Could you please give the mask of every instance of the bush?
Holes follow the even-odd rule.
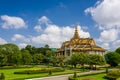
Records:
[[[74,76],[72,77],[77,78],[77,74],[78,73],[74,72]]]
[[[80,80],[80,77],[78,77],[74,78],[74,76],[70,76],[69,79],[70,80]]]
[[[62,68],[53,68],[49,69],[43,68],[45,69],[37,70],[26,70],[18,72],[14,72],[14,74],[33,74],[44,73],[48,73],[51,69],[51,72],[62,72],[66,70]]]
[[[4,73],[1,73],[0,78],[0,80],[5,80],[5,78]]]
[[[81,79],[84,80],[96,80],[92,78],[83,78],[85,79]]]
[[[52,70],[49,70],[49,75],[53,74],[52,73]]]
[[[108,79],[117,80],[115,79],[120,78],[120,70],[115,70],[108,72],[106,76]]]
[[[28,68],[32,68],[32,66],[2,66],[4,67],[0,67],[0,69],[15,69]]]

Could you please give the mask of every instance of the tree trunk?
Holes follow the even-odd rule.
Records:
[[[74,68],[76,69],[76,64],[74,64]]]
[[[82,64],[82,68],[84,72],[85,69],[84,64]]]

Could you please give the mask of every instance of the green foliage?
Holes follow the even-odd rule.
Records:
[[[35,55],[33,54],[37,53],[37,48],[33,47],[35,46],[27,45],[25,48],[25,50],[28,50],[31,55]]]
[[[57,64],[61,66],[62,67],[63,67],[65,58],[64,56],[56,56],[56,60],[55,60]]]
[[[0,69],[15,69],[28,68],[32,68],[32,66],[26,66],[22,65],[24,66],[6,66],[0,67]]]
[[[104,57],[97,54],[89,54],[88,58],[89,56],[89,60],[88,64],[91,65],[91,68],[96,70],[96,65],[104,65],[105,63],[105,59],[103,58]],[[92,66],[95,65],[95,67]]]
[[[51,73],[52,75],[52,72],[62,72],[66,70],[62,68],[55,68],[47,69],[43,68],[45,69],[35,70],[26,70],[22,71],[14,72],[14,74],[32,74],[45,73]]]
[[[108,73],[108,67],[106,67],[106,73]]]
[[[32,60],[33,62],[32,57],[28,50],[23,49],[21,50],[22,60],[23,64],[31,64]]]
[[[115,70],[108,72],[106,76],[107,78],[117,80],[115,79],[120,78],[120,70]]]
[[[50,75],[52,75],[52,70],[49,70],[48,73]]]
[[[103,56],[101,56],[97,54],[89,54],[89,61],[90,59],[89,64],[92,65],[100,65],[105,64],[105,60],[104,60]]]
[[[80,58],[79,60],[79,53],[73,53],[70,59],[70,63],[72,66],[73,64],[76,69],[76,66],[79,62]]]
[[[120,47],[119,47],[114,51],[120,54]]]
[[[108,64],[110,64],[112,66],[118,66],[118,65],[120,62],[120,54],[119,54],[115,52],[109,52],[105,55],[107,58],[107,60],[106,60]]]
[[[0,54],[2,54],[3,60],[2,58],[2,62],[4,62],[4,65],[12,65],[19,64],[21,59],[21,56],[20,51],[17,45],[13,44],[3,44],[5,45],[1,45],[0,48]]]
[[[1,73],[0,78],[0,80],[5,80],[5,76],[4,73]]]
[[[78,78],[74,78],[72,75],[71,77],[70,75],[69,80],[81,80]]]
[[[7,63],[7,59],[6,55],[4,55],[1,51],[0,54],[0,66],[5,65],[6,61]]]
[[[35,64],[40,64],[43,60],[43,56],[40,52],[39,54],[34,54],[33,56],[33,60]]]
[[[71,57],[69,62],[76,67],[77,64],[81,64],[84,71],[84,64],[95,65],[101,65],[105,64],[105,60],[104,60],[103,56],[101,56],[97,54],[93,54],[81,53],[73,53],[73,55]]]
[[[77,78],[77,74],[78,73],[74,72],[74,76],[72,77]]]
[[[85,79],[81,79],[84,80],[96,80],[93,78],[83,78]]]
[[[28,45],[24,48],[20,50],[19,49],[17,45],[13,44],[3,44],[5,45],[0,45],[0,66],[7,66],[5,65],[9,66],[13,66],[17,65],[26,64],[24,65],[31,64],[33,61],[33,65],[34,63],[37,64],[41,64],[39,63],[43,62],[47,64],[51,63],[53,59],[52,59],[54,55],[54,53],[49,47],[49,45],[44,46],[46,47],[41,48],[37,48],[33,46],[29,45]]]

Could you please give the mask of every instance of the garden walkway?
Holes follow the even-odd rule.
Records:
[[[30,79],[26,79],[29,80],[68,80],[68,77],[74,74],[67,74],[65,75],[61,75],[48,77],[38,78]],[[95,71],[85,72],[77,74],[79,75],[92,74],[98,73],[105,72],[105,70],[99,70],[97,71],[98,70]]]

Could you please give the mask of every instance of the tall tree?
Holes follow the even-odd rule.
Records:
[[[89,64],[93,66],[94,65],[95,65],[95,69],[96,69],[96,65],[101,65],[105,64],[105,62],[104,57],[97,54],[89,54]]]
[[[0,52],[0,66],[5,65],[7,61],[7,59],[6,55],[2,54],[1,50]]]
[[[111,65],[112,66],[118,66],[118,65],[120,62],[120,54],[119,54],[115,52],[109,52],[105,55],[106,57],[106,59],[107,63]]]
[[[120,54],[120,47],[119,47],[114,51]]]
[[[51,64],[52,60],[53,56],[52,58],[53,54],[53,52],[49,50],[46,50],[46,55],[44,55],[44,61],[47,65],[48,63],[48,68],[49,66],[50,62]]]
[[[32,56],[29,52],[28,50],[22,49],[21,52],[22,56],[22,60],[23,64],[31,64],[32,60],[33,62]]]
[[[20,57],[21,59],[20,55],[20,51],[17,45],[13,44],[6,44],[2,45],[1,49],[3,54],[6,56],[7,60],[6,65],[11,65],[18,64],[20,61]]]
[[[86,64],[86,56],[87,58],[86,53],[79,53],[78,58],[79,60],[78,61],[79,65],[80,63],[83,69],[84,72],[84,64]]]
[[[33,55],[33,59],[34,63],[39,64],[42,62],[43,62],[43,56],[40,52],[39,54],[35,54]]]
[[[70,63],[72,66],[73,64],[76,69],[76,66],[79,62],[79,53],[73,53],[70,59]]]
[[[28,50],[31,55],[33,55],[37,53],[37,48],[33,46],[29,45],[28,44],[25,48],[25,50]]]

